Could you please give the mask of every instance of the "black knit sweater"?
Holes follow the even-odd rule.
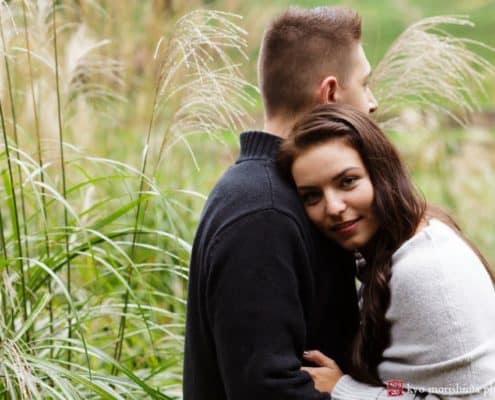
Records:
[[[279,174],[275,164],[276,153],[280,144],[280,138],[261,132],[246,132],[241,135],[241,153],[237,161],[222,177],[208,198],[196,235],[191,258],[186,333],[184,376],[184,400],[328,400],[331,396],[316,391],[308,374],[300,371],[303,350],[320,349],[345,369],[350,342],[357,326],[358,317],[357,302],[354,284],[354,269],[350,260],[317,233],[308,220],[295,191]]]

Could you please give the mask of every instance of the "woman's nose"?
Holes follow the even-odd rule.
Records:
[[[347,207],[345,202],[342,197],[334,193],[325,193],[326,211],[327,214],[331,216],[338,216],[344,212],[346,208]]]

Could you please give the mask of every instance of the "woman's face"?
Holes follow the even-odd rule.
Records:
[[[373,212],[374,189],[370,178],[358,152],[345,141],[341,139],[334,139],[322,144],[313,146],[296,158],[292,166],[292,173],[298,191],[310,220],[329,238],[334,240],[343,247],[349,250],[359,249],[369,242],[378,229],[378,223]]]

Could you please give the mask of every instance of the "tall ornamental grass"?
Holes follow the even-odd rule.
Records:
[[[487,90],[487,78],[495,79],[495,66],[482,56],[480,50],[495,54],[495,49],[481,42],[453,35],[447,32],[453,27],[473,28],[474,24],[466,16],[436,16],[423,19],[409,26],[391,45],[373,72],[371,84],[380,104],[377,113],[377,120],[393,137],[407,160],[416,182],[430,201],[441,205],[453,214],[469,237],[481,248],[495,269],[495,233],[492,228],[495,209],[495,192],[492,185],[495,180],[495,142],[493,124],[489,122],[486,127],[473,125],[473,114],[481,115],[481,101],[489,102],[493,106],[493,94]],[[489,109],[485,114],[490,122]]]
[[[480,96],[487,96],[484,85],[485,77],[495,74],[495,66],[475,51],[482,48],[491,51],[495,50],[481,42],[466,38],[453,36],[446,30],[453,26],[464,26],[471,27],[475,25],[465,16],[445,16],[426,17],[409,26],[391,45],[373,72],[371,84],[379,101],[378,118],[384,128],[402,129],[401,112],[406,108],[414,108],[453,120],[459,125],[464,126],[468,125],[474,112],[480,110],[479,102]]]
[[[199,178],[191,172],[202,163],[214,171],[222,168],[219,150],[203,140],[197,154],[197,137],[220,139],[233,129],[248,126],[245,108],[256,90],[241,78],[239,60],[245,60],[246,34],[239,26],[239,16],[216,11],[196,10],[182,17],[168,14],[169,8],[150,19],[143,38],[134,32],[115,41],[114,33],[130,32],[136,10],[147,10],[141,22],[157,12],[148,1],[139,6],[122,7],[122,2],[106,1],[107,10],[98,1],[13,0],[0,2],[0,344],[0,395],[5,399],[164,399],[180,397],[183,338],[190,241],[204,196],[190,184]],[[466,24],[465,18],[442,17],[413,25],[392,47],[374,74],[374,83],[381,105],[383,123],[400,122],[402,110],[414,104],[439,110],[461,122],[475,106],[475,90],[491,67],[467,48],[471,43],[447,35],[438,28],[441,24]],[[432,149],[430,136],[411,135],[411,156],[443,157],[442,136],[437,137],[439,145]],[[416,62],[421,42],[432,49],[423,55],[426,65]],[[113,11],[126,19],[112,21]],[[200,181],[210,181],[203,168]],[[425,153],[422,138],[429,142]],[[420,72],[428,64],[428,73]]]
[[[243,106],[250,101],[233,55],[243,52],[245,34],[237,25],[237,16],[214,11],[195,11],[177,20],[173,28],[160,39],[154,50],[154,93],[146,131],[134,133],[142,138],[142,148],[132,149],[141,161],[136,166],[124,160],[90,153],[83,146],[86,128],[112,118],[107,113],[131,108],[124,95],[126,65],[112,58],[106,50],[111,42],[97,38],[69,1],[20,0],[1,3],[0,125],[2,136],[0,147],[0,396],[6,399],[169,399],[180,395],[186,281],[190,244],[178,235],[174,219],[183,206],[172,191],[157,186],[155,175],[166,164],[168,155],[176,142],[188,146],[188,137],[195,134],[214,135],[237,126],[246,116]],[[96,14],[109,18],[94,2],[86,2]]]

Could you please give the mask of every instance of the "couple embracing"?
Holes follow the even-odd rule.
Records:
[[[425,203],[415,189],[396,149],[369,116],[378,106],[368,85],[371,70],[361,44],[361,19],[352,9],[323,6],[315,9],[292,8],[275,19],[264,33],[259,62],[259,77],[265,110],[265,129],[241,133],[241,152],[235,164],[226,172],[209,195],[196,235],[191,258],[184,368],[184,400],[351,400],[384,399],[392,395],[405,399],[470,399],[495,398],[495,290],[489,266],[477,249],[461,233],[454,221],[446,213]]]

